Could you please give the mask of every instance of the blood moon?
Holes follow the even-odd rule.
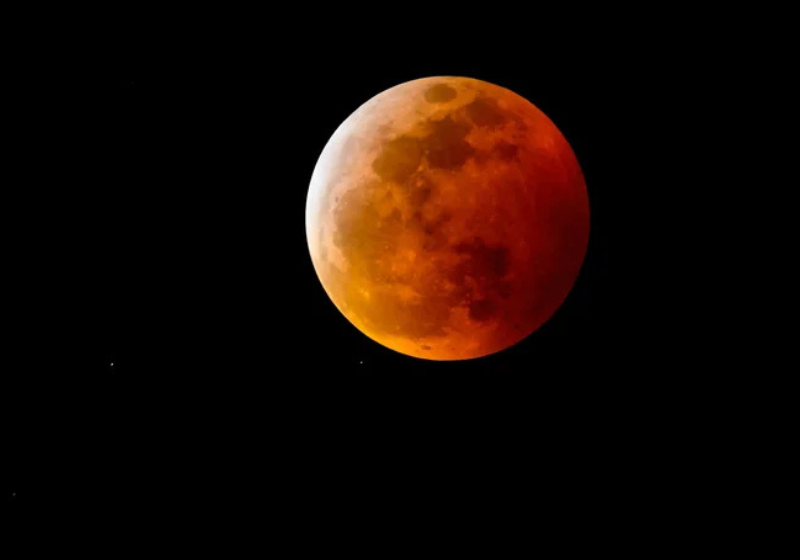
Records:
[[[432,77],[407,82],[380,93],[361,106],[338,127],[323,150],[312,175],[306,205],[306,235],[314,267],[329,298],[354,326],[380,344],[407,355],[434,360],[470,359],[498,352],[525,338],[553,315],[573,286],[585,256],[589,231],[589,204],[583,175],[570,145],[551,120],[530,102],[509,90],[486,82],[464,77]]]

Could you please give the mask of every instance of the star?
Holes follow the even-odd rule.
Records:
[[[112,368],[114,366],[114,362],[111,362],[110,365]]]

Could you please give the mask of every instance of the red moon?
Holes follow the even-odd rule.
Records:
[[[589,204],[584,178],[573,150],[552,121],[529,101],[504,87],[465,77],[431,77],[400,84],[373,97],[348,117],[333,134],[321,154],[311,178],[306,207],[306,234],[313,265],[326,293],[342,314],[359,330],[382,345],[406,355],[433,360],[465,360],[499,352],[527,337],[555,313],[573,286],[585,257],[589,232]]]

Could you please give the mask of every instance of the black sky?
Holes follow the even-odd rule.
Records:
[[[92,41],[75,56],[53,52],[37,97],[52,116],[40,133],[60,148],[45,162],[48,183],[33,181],[25,197],[40,218],[28,233],[38,244],[37,269],[23,281],[39,295],[18,332],[27,359],[9,384],[15,437],[13,487],[19,512],[109,511],[122,517],[190,517],[224,510],[266,521],[278,512],[281,527],[299,534],[301,526],[356,504],[365,511],[414,506],[420,511],[454,507],[480,515],[484,504],[531,503],[537,494],[564,494],[562,505],[580,496],[610,496],[605,466],[623,457],[646,462],[653,459],[645,443],[670,420],[652,418],[685,379],[676,373],[668,320],[663,318],[664,281],[654,282],[650,220],[660,215],[659,202],[645,179],[658,145],[647,132],[653,121],[670,121],[674,116],[661,101],[670,86],[668,65],[652,54],[633,57],[628,43],[613,34],[584,35],[576,29],[549,37],[512,26],[445,34],[404,25],[370,31],[332,26],[320,33],[273,18],[269,26],[211,26],[155,36],[144,32]],[[305,196],[316,159],[336,126],[369,97],[404,81],[432,75],[459,75],[483,79],[516,91],[545,112],[566,136],[581,163],[589,192],[592,222],[588,253],[576,286],[555,316],[524,342],[498,355],[467,362],[426,362],[399,355],[367,339],[344,319],[326,296],[311,266],[304,231]],[[37,357],[47,355],[47,369],[35,366]]]

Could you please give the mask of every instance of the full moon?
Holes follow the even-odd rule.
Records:
[[[364,334],[388,348],[409,356],[433,360],[465,360],[500,352],[530,335],[554,314],[573,287],[586,253],[589,231],[589,205],[585,181],[574,152],[554,123],[530,101],[499,85],[464,77],[430,77],[403,83],[382,92],[363,104],[337,128],[321,153],[312,175],[306,203],[306,232],[312,263],[325,291],[342,314]]]

